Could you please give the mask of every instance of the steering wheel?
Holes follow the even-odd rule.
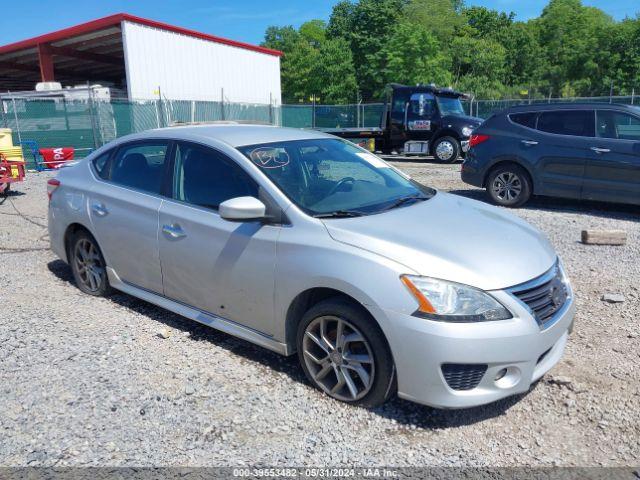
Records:
[[[327,197],[332,195],[340,189],[344,184],[349,183],[355,183],[356,180],[352,177],[345,177],[340,180],[334,186],[327,195]]]

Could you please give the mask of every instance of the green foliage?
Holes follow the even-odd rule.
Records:
[[[389,38],[388,42],[382,50],[386,64],[384,75],[385,83],[395,82],[407,84],[428,83],[432,82],[443,85],[450,85],[452,78],[449,70],[450,64],[450,59],[443,51],[434,35],[424,26],[407,23],[400,23]]]
[[[630,94],[633,89],[640,91],[640,16],[617,22],[597,8],[585,6],[578,0],[549,0],[540,17],[525,22],[515,21],[515,15],[478,6],[465,6],[463,0],[343,0],[335,4],[328,21],[310,20],[297,29],[291,26],[268,27],[263,45],[284,51],[282,62],[282,84],[284,101],[308,102],[313,94],[325,103],[353,102],[357,95],[366,100],[380,100],[386,83],[436,83],[472,93],[478,98],[499,98],[525,96],[585,96],[608,95],[613,84],[614,94]]]
[[[313,70],[313,90],[319,97],[319,102],[331,104],[353,103],[357,101],[357,94],[358,90],[350,47],[346,40],[339,38],[325,41],[320,47],[318,59]]]

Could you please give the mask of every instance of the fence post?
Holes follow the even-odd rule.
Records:
[[[94,144],[94,148],[98,148],[98,143],[96,129],[96,124],[94,116],[93,105],[93,93],[91,88],[89,82],[87,82],[88,95],[89,101],[89,110],[92,129]]]
[[[21,145],[22,140],[21,139],[21,135],[19,123],[16,106],[15,97],[12,96],[12,105],[13,107],[17,133],[18,141]]]
[[[316,98],[314,93],[312,96],[312,128],[315,128],[316,124]]]
[[[269,122],[272,126],[273,124],[273,97],[271,92],[270,91],[269,110]]]
[[[223,120],[224,121],[226,119],[224,103],[224,88],[221,88],[221,120]]]
[[[5,107],[5,102],[3,98],[0,98],[0,109],[2,113],[4,128],[8,128],[8,121],[6,116]]]
[[[191,113],[190,117],[191,119],[191,123],[195,123],[195,100],[192,100],[191,103]]]
[[[634,103],[635,90],[635,86],[633,89],[632,87],[631,103],[632,106]]]

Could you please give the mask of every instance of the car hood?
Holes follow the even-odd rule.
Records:
[[[558,257],[545,236],[520,218],[484,203],[445,193],[439,192],[429,200],[374,215],[352,218],[323,220],[330,236],[335,240],[381,255],[404,265],[409,269],[406,273],[413,273],[470,285],[486,290],[502,289],[523,283],[543,274],[552,267]]]
[[[481,118],[463,115],[446,115],[442,117],[443,122],[453,125],[465,126],[470,125],[476,127],[480,125],[484,121]]]

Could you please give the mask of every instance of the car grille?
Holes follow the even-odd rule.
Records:
[[[554,319],[554,315],[563,307],[567,300],[568,296],[568,290],[563,280],[561,271],[557,264],[548,272],[542,276],[525,284],[510,289],[510,292],[529,307],[540,326],[545,327],[549,325]]]
[[[477,387],[485,373],[488,366],[485,364],[443,364],[441,368],[444,377],[449,387],[455,390],[470,390]]]

